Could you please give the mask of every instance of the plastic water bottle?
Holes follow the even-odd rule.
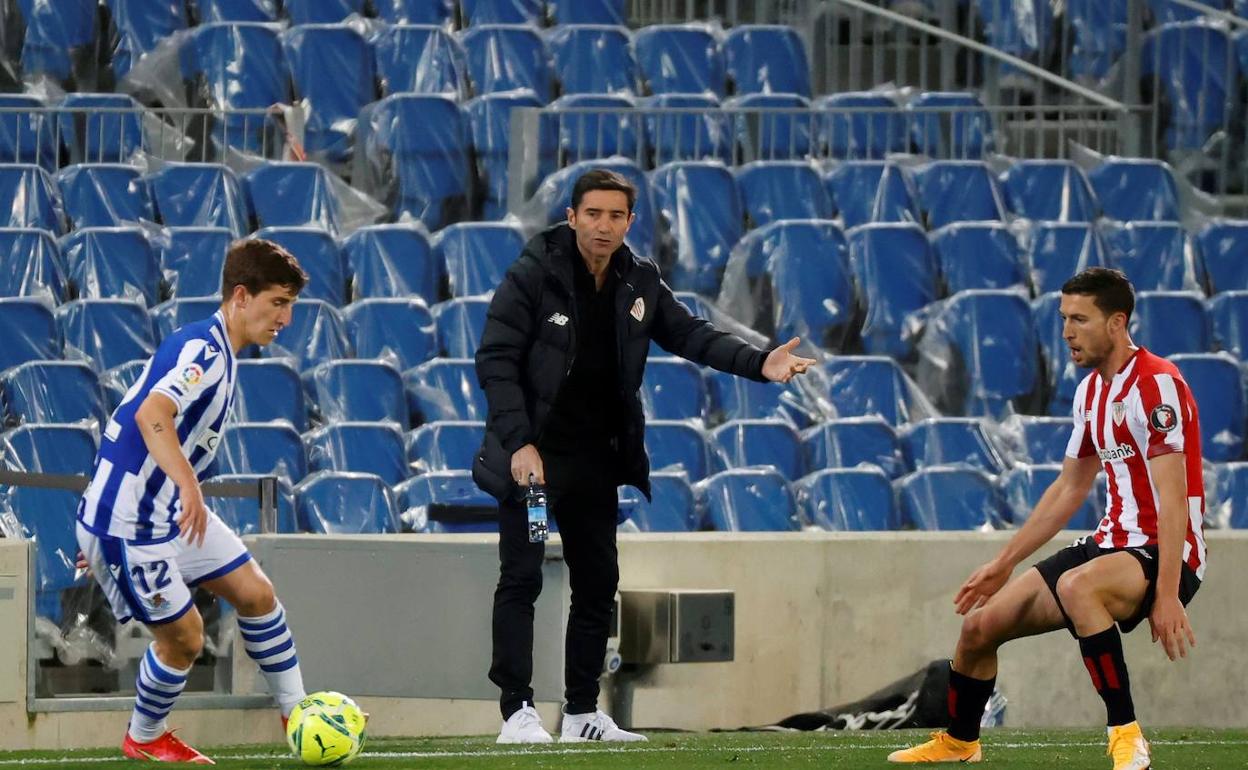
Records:
[[[526,496],[526,502],[528,518],[529,542],[534,543],[545,542],[548,538],[548,527],[547,496],[543,486],[535,483],[533,475],[530,474],[528,490]]]

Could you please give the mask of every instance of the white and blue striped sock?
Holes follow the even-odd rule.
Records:
[[[131,737],[137,742],[148,743],[157,739],[166,732],[166,718],[185,686],[190,669],[178,669],[159,660],[155,653],[155,643],[151,643],[143,657],[136,680],[136,701],[128,729]]]
[[[288,716],[296,704],[306,696],[293,638],[286,624],[284,610],[279,601],[271,612],[259,617],[238,617],[238,623],[247,654],[256,662],[266,680],[270,692],[278,703],[283,716]]]

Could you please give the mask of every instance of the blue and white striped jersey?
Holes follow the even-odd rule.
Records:
[[[236,360],[228,338],[223,315],[218,311],[213,317],[181,327],[163,341],[112,416],[104,431],[91,482],[80,502],[77,517],[90,532],[141,543],[163,542],[179,535],[175,519],[182,513],[178,489],[151,457],[134,418],[139,407],[151,392],[159,392],[173,401],[177,409],[174,422],[182,450],[202,482],[217,450],[221,428],[232,406],[236,381]]]

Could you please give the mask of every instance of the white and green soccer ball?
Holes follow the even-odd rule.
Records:
[[[367,716],[352,699],[339,693],[326,691],[311,694],[298,703],[288,718],[287,731],[288,743],[296,757],[311,766],[335,766],[348,763],[358,755],[364,746]]]

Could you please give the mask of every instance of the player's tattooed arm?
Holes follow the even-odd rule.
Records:
[[[155,433],[162,433],[164,429],[162,423],[158,422],[152,422],[151,425],[152,431]]]

